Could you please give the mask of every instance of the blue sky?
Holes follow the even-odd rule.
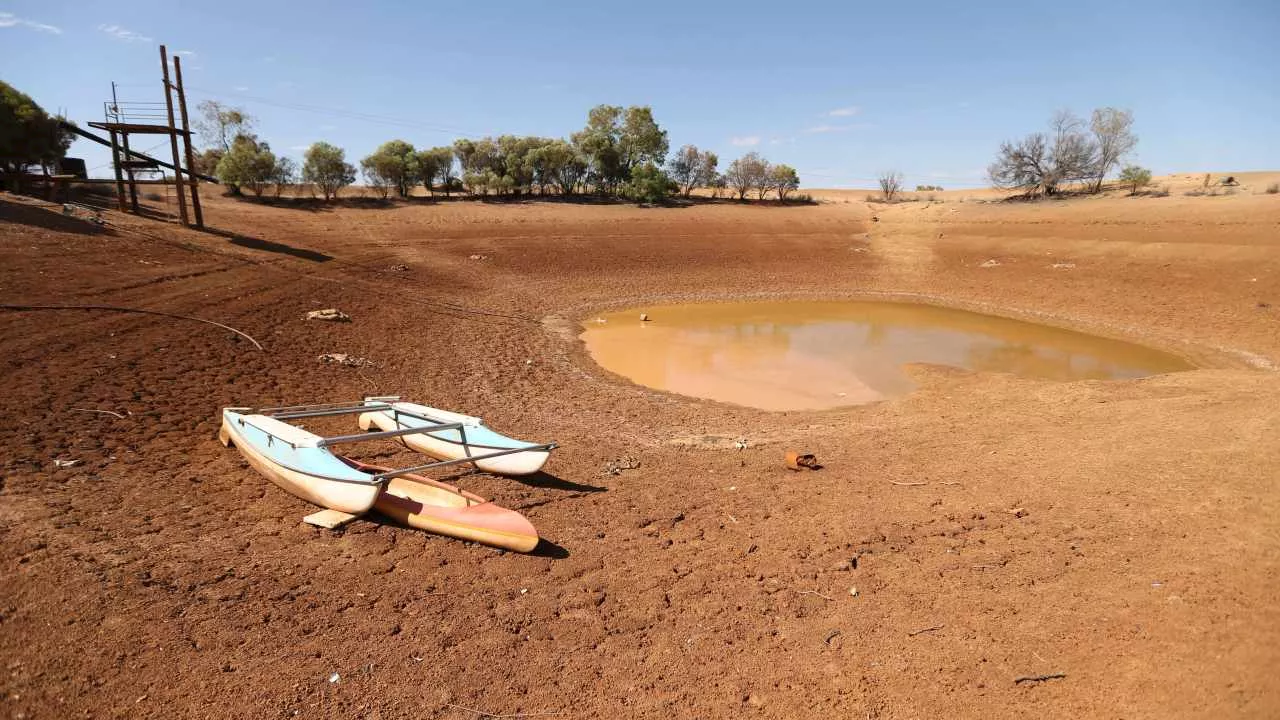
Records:
[[[909,182],[959,187],[984,185],[984,171],[1001,141],[1041,129],[1055,110],[1067,107],[1084,116],[1100,105],[1132,109],[1140,141],[1135,159],[1157,173],[1280,169],[1280,3],[1275,0],[1052,2],[761,2],[523,2],[449,3],[220,1],[195,4],[141,0],[119,3],[0,0],[0,78],[80,123],[100,119],[114,79],[122,100],[162,101],[157,44],[182,53],[190,104],[209,98],[244,107],[259,119],[257,131],[278,152],[300,157],[302,148],[319,139],[338,144],[354,163],[383,141],[400,137],[419,146],[446,144],[459,136],[509,133],[565,136],[583,126],[589,108],[599,103],[651,105],[675,148],[687,143],[718,152],[722,165],[751,149],[797,168],[806,187],[868,187],[881,170],[899,169]],[[106,176],[109,152],[80,140],[71,151]]]

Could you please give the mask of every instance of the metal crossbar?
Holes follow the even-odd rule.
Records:
[[[275,412],[285,412],[358,406],[362,406],[368,401],[386,403],[399,400],[400,396],[380,396],[376,397],[370,397],[363,400],[345,401],[339,402],[260,408],[256,411],[265,414]]]
[[[463,464],[469,464],[482,460],[524,452],[548,451],[557,447],[556,443],[546,443],[546,444],[517,448],[491,453],[452,460],[440,461],[398,470],[381,473],[372,477],[372,481],[381,482],[396,477],[425,470]]]
[[[463,426],[458,423],[449,424],[430,427],[416,427],[385,431],[347,435],[324,438],[317,442],[317,447],[325,447],[337,444],[381,439],[416,434],[422,434],[440,430],[459,429]]]
[[[261,413],[278,420],[282,420],[354,414],[392,409],[392,405],[380,404],[378,405],[364,405],[351,407],[308,410],[289,411],[266,413]]]

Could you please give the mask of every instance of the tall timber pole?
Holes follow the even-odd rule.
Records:
[[[172,96],[172,86],[170,82],[168,58],[166,46],[162,45],[160,47],[169,132],[173,162],[176,169],[174,176],[181,221],[184,226],[190,225],[183,185],[182,161],[179,153]]]

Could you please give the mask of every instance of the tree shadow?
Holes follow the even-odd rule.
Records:
[[[0,200],[0,222],[4,222],[41,228],[53,231],[85,235],[115,234],[113,231],[88,219],[62,214],[60,208],[43,207],[4,200]]]
[[[222,196],[239,201],[278,208],[312,212],[323,212],[341,208],[350,209],[383,209],[406,205],[414,206],[471,203],[491,205],[563,204],[568,205],[657,207],[673,209],[705,205],[730,205],[768,207],[784,207],[818,205],[818,201],[806,196],[790,198],[786,200],[745,198],[740,200],[735,197],[673,196],[657,203],[641,203],[622,197],[592,193],[558,194],[480,195],[456,194],[445,196],[441,194],[398,197],[339,196],[327,201],[321,198],[305,197],[259,197],[226,193]]]
[[[268,252],[282,254],[297,258],[314,262],[327,262],[334,259],[334,257],[317,251],[292,246],[285,244],[252,237],[212,227],[206,226],[203,232],[228,239],[233,245]]]

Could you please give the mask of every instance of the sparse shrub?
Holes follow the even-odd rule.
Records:
[[[1150,183],[1151,177],[1151,173],[1149,169],[1144,168],[1134,165],[1124,167],[1120,175],[1120,181],[1131,187],[1131,194],[1136,194],[1143,187]]]
[[[1265,189],[1265,193],[1270,194],[1276,194],[1280,193],[1280,183],[1272,183]]]
[[[631,172],[631,178],[624,186],[624,192],[627,197],[639,203],[660,203],[680,187],[662,169],[652,162],[645,162],[635,167]]]
[[[768,177],[768,182],[778,196],[779,201],[784,202],[788,200],[788,195],[798,189],[800,183],[797,172],[793,167],[784,164],[771,167]]]
[[[253,135],[243,134],[235,137],[230,148],[221,158],[216,169],[217,178],[234,194],[238,194],[241,186],[249,188],[255,195],[260,197],[271,179],[276,162],[276,158],[266,142],[261,142]]]
[[[1168,197],[1170,193],[1169,186],[1167,185],[1162,185],[1159,189],[1154,191],[1151,193],[1153,197]]]
[[[728,183],[733,189],[739,200],[745,199],[746,195],[752,188],[767,187],[770,164],[755,152],[751,152],[733,161],[725,174]],[[763,198],[764,191],[759,194]]]
[[[315,185],[326,201],[335,197],[340,189],[355,181],[355,168],[345,161],[345,154],[343,150],[324,142],[316,142],[306,151],[302,175],[304,181]]]
[[[893,202],[895,197],[901,189],[903,180],[902,174],[897,171],[889,171],[881,174],[879,178],[879,183],[883,197],[885,202]]]
[[[1205,190],[1201,188],[1195,188],[1184,193],[1185,196],[1196,197],[1203,196],[1207,194]]]

